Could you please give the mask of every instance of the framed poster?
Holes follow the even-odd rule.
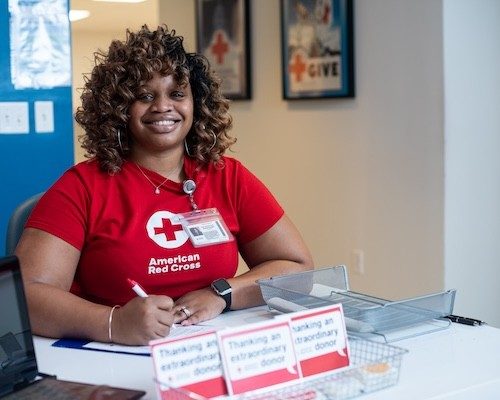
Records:
[[[214,70],[222,80],[221,88],[223,93],[227,98],[235,100],[251,98],[251,81],[250,58],[249,27],[250,21],[248,0],[196,0],[196,20],[197,52],[206,56]]]
[[[353,0],[281,0],[281,25],[283,98],[290,99],[348,97],[354,97],[354,79]]]

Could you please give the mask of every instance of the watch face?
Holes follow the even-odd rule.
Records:
[[[215,281],[212,284],[213,289],[220,295],[224,295],[230,293],[232,291],[231,287],[228,282],[224,279],[219,279]]]

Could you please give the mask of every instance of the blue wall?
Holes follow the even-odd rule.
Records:
[[[32,88],[16,89],[12,83],[11,72],[10,17],[7,0],[1,0],[0,5],[0,70],[0,105],[4,102],[28,102],[29,112],[29,134],[0,134],[0,255],[5,254],[5,239],[8,220],[15,207],[25,199],[34,194],[45,190],[68,168],[74,163],[73,137],[73,123],[71,97],[71,84],[57,87],[36,89]],[[50,133],[35,133],[34,105],[34,101],[53,101],[54,125],[54,131]],[[62,0],[67,11],[68,5],[67,0]],[[31,3],[42,2],[44,0],[31,0]],[[67,60],[70,66],[72,60]]]

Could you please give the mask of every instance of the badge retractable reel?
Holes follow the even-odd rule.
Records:
[[[216,208],[199,209],[194,200],[194,193],[196,189],[196,184],[192,179],[188,179],[183,182],[182,188],[183,192],[189,196],[189,200],[193,211],[185,213],[177,214],[178,221],[182,226],[184,230],[189,237],[194,247],[200,247],[227,242],[234,240],[233,236],[227,227],[222,217]]]

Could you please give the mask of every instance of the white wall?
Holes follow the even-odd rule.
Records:
[[[445,285],[459,289],[455,308],[457,312],[481,318],[494,325],[500,327],[500,207],[500,2],[496,0],[482,0],[476,3],[465,0],[444,0],[444,59],[446,128],[445,133],[446,140],[445,240]]]

